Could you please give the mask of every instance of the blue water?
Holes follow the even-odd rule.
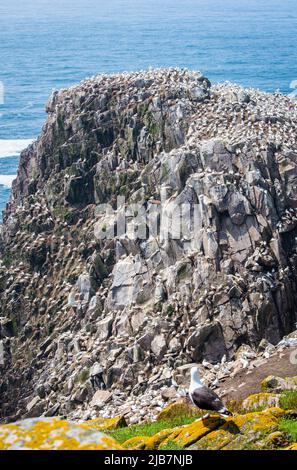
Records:
[[[0,0],[0,79],[5,87],[4,104],[0,105],[0,139],[31,139],[39,134],[45,118],[44,105],[52,89],[68,86],[88,76],[102,72],[110,72],[146,68],[150,66],[178,66],[201,70],[214,82],[227,80],[269,91],[279,89],[285,93],[290,92],[290,83],[297,78],[297,50],[296,46],[297,14],[296,0]],[[15,174],[18,157],[0,160],[0,174]],[[4,205],[10,190],[0,185],[0,210]]]

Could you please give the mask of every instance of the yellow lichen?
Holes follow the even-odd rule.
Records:
[[[202,414],[195,407],[189,404],[182,400],[181,400],[171,404],[162,410],[159,414],[157,418],[158,421],[169,420],[173,419],[180,416],[199,416]]]
[[[86,427],[86,426],[64,421],[57,418],[41,418],[37,419],[30,419],[11,425],[11,424],[0,426],[0,450],[13,449],[55,450],[97,450],[120,449],[122,448],[115,440],[99,432]]]
[[[268,392],[275,389],[283,389],[281,390],[290,389],[294,389],[297,385],[297,377],[287,377],[283,378],[277,377],[271,375],[267,377],[261,382],[261,391],[264,392]]]
[[[285,450],[295,450],[296,452],[297,448],[297,443],[295,443],[291,445],[286,448]]]
[[[279,418],[283,417],[289,413],[290,413],[290,411],[286,411],[278,407],[271,407],[263,411],[263,413],[267,413],[274,416],[274,417]]]
[[[204,437],[202,438],[191,447],[193,449],[206,449],[210,450],[231,449],[241,449],[250,446],[253,442],[258,440],[263,437],[268,433],[277,430],[278,424],[278,419],[268,410],[265,412],[248,413],[244,415],[240,415],[226,419],[224,424],[219,429],[209,433]]]
[[[279,404],[280,396],[276,394],[272,393],[269,393],[264,392],[260,393],[251,395],[244,400],[243,399],[242,405],[242,409],[248,411],[256,411],[260,409],[258,408],[266,408],[274,406],[276,406]]]
[[[120,428],[128,426],[124,417],[125,416],[116,416],[118,417],[110,418],[101,418],[101,417],[91,420],[87,421],[82,425],[85,427],[90,429],[99,430],[111,430]]]
[[[285,433],[281,431],[275,431],[271,433],[261,442],[259,442],[259,447],[263,446],[263,447],[271,449],[275,449],[286,446],[287,441],[287,437]]]
[[[169,435],[167,441],[172,441],[185,448],[196,442],[207,434],[215,429],[224,423],[224,420],[219,417],[210,417],[204,420],[200,419],[188,425],[175,429],[173,433]]]
[[[138,436],[129,439],[122,444],[123,448],[133,450],[144,450],[148,441],[150,438],[147,436]]]
[[[160,444],[164,442],[168,436],[170,436],[176,431],[173,429],[165,429],[156,434],[148,439],[146,443],[145,448],[147,450],[156,450],[159,448]]]

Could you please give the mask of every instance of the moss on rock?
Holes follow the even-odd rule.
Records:
[[[138,436],[129,439],[122,444],[124,449],[137,450],[143,450],[146,448],[147,442],[148,442],[150,438],[147,436]]]
[[[155,435],[149,438],[146,443],[145,448],[147,450],[155,450],[159,449],[160,446],[168,437],[173,435],[175,431],[174,429],[164,429]]]
[[[253,448],[253,444],[270,433],[278,429],[278,418],[268,410],[264,412],[260,412],[248,413],[244,415],[240,415],[226,419],[224,424],[219,429],[207,434],[192,446],[191,449],[217,450],[224,449],[229,449],[231,450]]]
[[[285,390],[296,390],[297,388],[297,376],[293,377],[287,377],[283,378],[271,375],[267,377],[261,382],[261,391],[264,392],[281,392]]]
[[[295,450],[296,452],[297,448],[297,443],[295,443],[291,445],[286,448],[285,450]]]
[[[210,417],[206,419],[201,419],[187,426],[185,426],[177,430],[174,435],[172,435],[168,438],[184,448],[188,447],[196,442],[201,439],[209,433],[215,429],[221,426],[224,422],[223,418],[217,417]]]
[[[262,410],[266,408],[278,406],[280,401],[280,395],[272,393],[267,393],[264,392],[260,393],[251,395],[244,400],[243,399],[242,406],[241,404],[243,410],[250,411],[257,411]]]
[[[182,416],[195,416],[200,417],[202,413],[198,411],[198,409],[182,400],[181,400],[171,404],[165,408],[158,414],[157,419],[158,421],[162,421],[171,420],[177,417]]]
[[[112,430],[124,427],[127,427],[127,423],[124,417],[125,416],[116,416],[118,417],[110,418],[104,418],[100,417],[86,422],[83,425],[91,429],[98,430]]]

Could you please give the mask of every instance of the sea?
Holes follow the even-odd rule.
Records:
[[[286,94],[297,92],[297,9],[295,0],[0,0],[0,213],[9,197],[11,185],[17,171],[20,151],[39,135],[46,118],[45,103],[53,90],[66,87],[76,83],[86,77],[101,73],[146,69],[150,67],[178,66],[202,71],[214,83],[228,81],[270,92],[279,90]]]

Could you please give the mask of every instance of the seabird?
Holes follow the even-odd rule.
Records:
[[[221,416],[225,417],[232,416],[232,413],[226,408],[221,400],[216,393],[202,384],[200,379],[199,372],[197,367],[191,367],[191,381],[189,389],[189,395],[191,400],[195,406],[202,410],[213,411],[218,412]]]

